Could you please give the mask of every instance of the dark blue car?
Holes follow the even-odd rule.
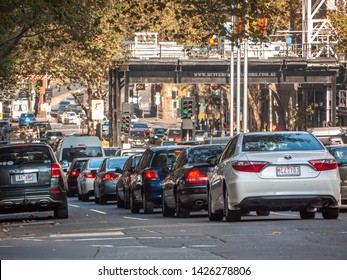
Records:
[[[156,207],[161,207],[162,195],[162,182],[167,175],[169,170],[175,161],[177,156],[183,151],[185,147],[179,146],[166,146],[161,147],[154,147],[146,149],[141,158],[138,164],[134,175],[129,187],[130,195],[130,208],[132,213],[139,213],[140,209],[143,208],[144,213],[147,214],[153,213],[153,209]]]

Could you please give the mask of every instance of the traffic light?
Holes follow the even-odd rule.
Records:
[[[182,97],[181,104],[181,118],[184,119],[190,118],[194,116],[195,114],[195,98],[193,97]]]
[[[51,103],[52,97],[52,90],[51,88],[47,88],[45,89],[44,98],[44,103]]]
[[[131,124],[131,117],[130,113],[124,113],[122,114],[121,123],[121,130],[125,132],[129,132]]]

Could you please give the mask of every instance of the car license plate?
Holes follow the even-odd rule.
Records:
[[[276,175],[279,176],[300,176],[300,167],[298,166],[279,166],[277,167],[276,168]]]
[[[15,180],[16,182],[31,183],[36,183],[37,181],[36,173],[28,173],[26,174],[19,174],[15,175]]]

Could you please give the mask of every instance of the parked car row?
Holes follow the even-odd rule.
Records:
[[[226,221],[240,221],[243,215],[254,211],[258,216],[267,216],[272,211],[297,211],[302,219],[313,219],[318,210],[325,219],[338,219],[341,202],[341,184],[337,160],[314,135],[306,132],[259,132],[257,133],[242,133],[229,140],[228,144],[206,144],[194,146],[164,146],[147,148],[142,155],[128,157],[124,164],[122,172],[117,174],[116,191],[117,208],[129,208],[132,213],[138,213],[142,210],[146,214],[152,214],[155,208],[161,208],[163,216],[188,217],[192,211],[208,211],[209,221],[220,221],[225,217]]]

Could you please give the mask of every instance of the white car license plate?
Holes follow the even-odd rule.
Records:
[[[29,173],[27,174],[21,174],[15,175],[15,180],[16,182],[31,183],[36,183],[37,181],[36,173]]]
[[[276,175],[279,176],[300,176],[300,166],[280,166],[276,167]]]

